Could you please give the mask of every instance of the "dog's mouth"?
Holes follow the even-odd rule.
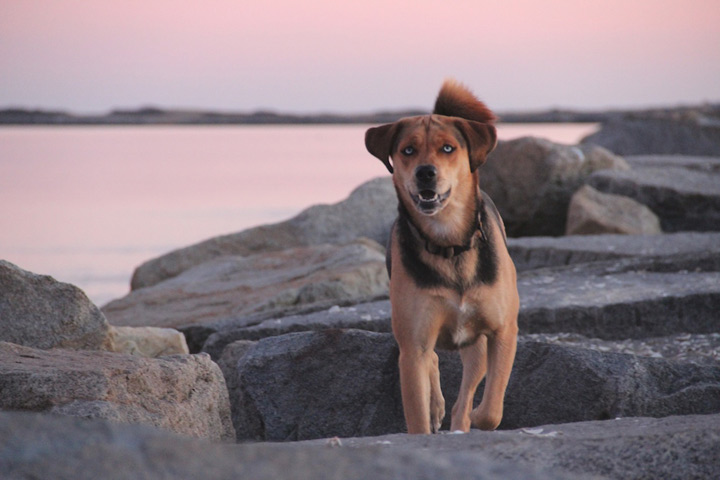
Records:
[[[441,194],[437,193],[435,190],[429,189],[424,189],[415,194],[411,193],[410,195],[413,201],[420,212],[429,215],[436,213],[443,207],[451,192],[449,188],[445,193]]]

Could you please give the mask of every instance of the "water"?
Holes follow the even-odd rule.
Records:
[[[387,173],[383,165],[366,152],[362,140],[366,126],[343,126],[12,127],[0,128],[0,258],[36,273],[46,274],[81,287],[98,306],[129,292],[129,280],[136,265],[166,252],[218,235],[235,232],[251,226],[284,220],[313,204],[338,202],[362,182]],[[502,140],[527,135],[546,137],[561,143],[574,143],[597,127],[589,124],[517,124],[500,126],[498,134]]]

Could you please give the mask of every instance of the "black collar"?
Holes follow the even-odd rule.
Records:
[[[474,231],[468,243],[464,245],[444,246],[439,245],[432,242],[424,236],[420,230],[413,224],[412,220],[408,217],[405,219],[413,235],[417,237],[418,240],[424,242],[425,250],[432,255],[437,255],[449,259],[458,256],[471,249],[473,245],[473,241],[475,237],[475,233],[479,232],[480,240],[482,240],[484,235],[480,218],[480,212],[478,212],[476,216],[476,223]]]

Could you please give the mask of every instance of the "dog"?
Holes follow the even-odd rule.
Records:
[[[497,209],[488,195],[479,188],[478,170],[496,144],[495,115],[464,86],[453,80],[446,80],[439,93],[432,114],[403,118],[396,122],[368,129],[365,136],[366,150],[383,162],[391,173],[398,200],[398,216],[391,229],[386,258],[390,284],[392,330],[399,347],[399,368],[403,409],[408,433],[425,434],[438,432],[445,414],[445,403],[441,390],[436,348],[459,349],[463,367],[461,387],[451,414],[451,431],[468,432],[471,427],[495,430],[502,420],[504,398],[516,352],[519,301],[515,267],[508,253],[504,224]],[[475,390],[488,373],[482,401],[472,410]]]

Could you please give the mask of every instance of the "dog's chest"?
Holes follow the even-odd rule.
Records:
[[[448,302],[446,305],[447,311],[445,317],[445,321],[441,329],[438,339],[438,346],[442,348],[461,348],[475,342],[477,338],[485,332],[486,326],[484,322],[482,313],[473,302],[460,300],[459,302]]]

